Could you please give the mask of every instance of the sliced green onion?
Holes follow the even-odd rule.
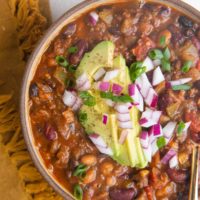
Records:
[[[172,89],[176,91],[181,90],[190,90],[191,88],[192,87],[186,84],[184,84],[182,85],[172,86]]]
[[[166,36],[161,36],[160,41],[159,42],[161,46],[165,46],[166,44]]]
[[[158,59],[162,59],[163,58],[163,54],[162,51],[158,49],[153,49],[155,50],[151,50],[149,53],[149,57],[154,60]]]
[[[183,66],[181,70],[184,74],[185,73],[188,72],[191,67],[193,63],[192,61],[186,61]]]
[[[73,88],[74,86],[74,81],[70,79],[66,79],[65,84],[66,87],[69,88]]]
[[[67,68],[67,69],[70,73],[74,73],[76,71],[77,67],[73,65],[69,65]]]
[[[78,117],[80,122],[83,123],[86,121],[87,121],[88,117],[87,118],[87,113],[83,112],[79,112],[79,113]]]
[[[63,67],[67,67],[69,64],[65,57],[63,56],[56,56],[56,63],[61,66]]]
[[[125,103],[133,102],[133,99],[128,95],[118,96],[114,96],[112,92],[101,92],[100,94],[101,98],[108,99],[113,100],[111,101]]]
[[[132,64],[131,64],[129,72],[130,76],[130,77],[132,81],[133,82],[146,71],[146,67],[142,67],[143,63],[144,62],[136,62]]]
[[[83,191],[79,184],[76,184],[74,187],[74,197],[78,200],[82,200],[83,198]]]
[[[166,47],[163,52],[163,55],[165,60],[169,60],[171,56],[171,55],[170,51],[168,47]]]
[[[165,71],[170,72],[171,70],[171,66],[170,62],[164,59],[161,60],[162,70]]]
[[[178,125],[177,129],[177,133],[179,137],[182,133],[185,127],[185,123],[181,121]]]
[[[166,144],[166,140],[165,140],[164,136],[160,137],[159,137],[157,141],[157,145],[159,149],[165,146]]]
[[[73,176],[76,176],[80,178],[84,178],[86,174],[87,166],[83,164],[79,164],[76,168],[74,172],[73,171]]]
[[[78,50],[79,49],[75,46],[73,46],[69,48],[68,51],[70,53],[76,53]]]
[[[96,105],[96,101],[95,97],[92,96],[89,92],[85,91],[81,92],[80,93],[80,98],[84,99],[83,100],[83,104],[88,106],[91,107]]]

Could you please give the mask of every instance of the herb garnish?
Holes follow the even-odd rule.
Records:
[[[84,178],[86,174],[87,166],[83,164],[79,164],[76,168],[74,172],[73,171],[73,176],[76,176],[80,178]]]
[[[161,46],[165,46],[166,44],[166,36],[161,36],[160,41],[159,42]]]
[[[79,184],[76,184],[74,187],[74,197],[78,200],[82,200],[83,198],[83,191]]]
[[[71,53],[76,53],[78,50],[79,49],[75,46],[71,46],[73,47],[68,48],[68,52]]]
[[[171,70],[171,65],[169,61],[164,59],[162,59],[161,62],[162,66],[162,70],[165,71],[166,71],[170,72]]]
[[[181,90],[190,90],[191,88],[192,87],[186,84],[184,84],[182,85],[172,86],[172,89],[176,91]]]
[[[83,122],[87,121],[88,117],[87,118],[87,113],[85,112],[79,112],[78,118],[81,123],[85,123]]]
[[[185,124],[182,120],[178,125],[177,130],[177,135],[178,133],[179,137],[185,128]]]
[[[166,47],[163,52],[163,55],[165,60],[169,60],[171,56],[171,55],[170,51],[168,47]]]
[[[157,145],[159,149],[165,146],[166,144],[166,140],[165,140],[164,136],[160,137],[159,137],[157,141]]]
[[[61,66],[63,67],[67,67],[69,64],[65,57],[63,56],[56,56],[56,63]]]
[[[67,69],[70,73],[74,73],[76,71],[77,67],[73,65],[69,65],[67,68]]]
[[[112,92],[100,92],[100,94],[101,98],[113,100],[111,101],[116,102],[126,103],[133,102],[133,100],[129,95],[115,96],[114,96]]]
[[[91,107],[96,105],[96,102],[95,97],[92,96],[89,92],[85,91],[81,92],[80,93],[80,98],[84,99],[83,100],[83,104],[88,106]]]
[[[142,74],[146,71],[146,67],[144,66],[143,68],[142,64],[143,66],[143,62],[137,62],[133,63],[130,67],[129,73],[130,75],[131,81],[133,82]]]
[[[158,49],[154,49],[149,52],[149,57],[154,60],[158,59],[162,59],[163,58],[163,54],[161,50]]]
[[[193,63],[192,61],[186,61],[183,66],[181,70],[184,74],[185,73],[188,72],[191,67]]]

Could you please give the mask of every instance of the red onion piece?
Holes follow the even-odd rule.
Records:
[[[65,90],[63,97],[63,101],[65,105],[71,107],[75,104],[77,97],[77,96],[70,91]]]
[[[91,24],[91,25],[95,26],[97,23],[99,19],[99,15],[95,12],[94,11],[90,13],[89,14],[89,21]]]
[[[154,67],[156,67],[160,65],[161,65],[161,60],[158,59],[153,61]]]
[[[103,148],[107,148],[107,145],[101,136],[95,133],[91,134],[89,134],[89,137],[96,146],[99,146]]]
[[[157,143],[157,139],[155,140],[151,143],[152,156],[154,156],[159,149],[158,148]]]
[[[101,68],[97,70],[97,71],[93,76],[94,80],[97,81],[101,78],[103,77],[106,72],[104,68]]]
[[[87,75],[88,74],[84,73],[78,77],[76,81],[76,87],[79,88],[83,86],[85,82],[89,80]]]
[[[169,161],[169,166],[170,168],[174,168],[178,166],[178,159],[177,154],[173,156]]]
[[[148,57],[143,61],[143,63],[142,67],[146,67],[146,72],[150,71],[154,69],[154,65],[152,60]]]
[[[123,89],[123,87],[118,84],[115,84],[115,82],[112,86],[112,92],[117,95],[121,94],[121,93]]]
[[[108,71],[105,75],[103,81],[109,81],[117,77],[119,73],[119,69],[114,69],[116,70]]]
[[[170,139],[172,138],[173,134],[177,124],[176,122],[168,122],[164,128],[163,129],[163,134],[165,138]]]
[[[166,165],[167,163],[168,165],[168,161],[175,155],[176,155],[176,151],[175,150],[171,148],[165,155],[161,160],[162,163]]]
[[[140,142],[143,148],[148,148],[149,146],[149,139],[148,132],[146,131],[142,131],[140,135]]]
[[[153,75],[153,81],[152,82],[153,86],[155,86],[159,84],[165,80],[165,78],[160,68],[161,67],[158,67],[154,70]]]
[[[150,162],[152,161],[152,152],[151,145],[149,145],[148,148],[143,148],[144,155],[147,161]]]
[[[113,100],[107,99],[106,98],[105,102],[108,106],[113,107],[115,106],[115,102],[111,101]]]
[[[113,156],[113,152],[111,148],[110,147],[106,147],[106,148],[100,146],[96,146],[99,151],[103,154],[110,155],[108,156]]]
[[[102,120],[103,124],[105,124],[106,125],[108,121],[108,115],[107,114],[103,114],[103,116]]]
[[[193,79],[191,78],[185,78],[177,80],[174,81],[170,81],[170,84],[173,86],[181,85],[189,82]]]
[[[118,122],[120,128],[125,129],[132,129],[133,127],[133,122],[132,121],[129,121],[125,122]]]
[[[120,114],[122,113],[117,113],[117,120],[121,122],[124,122],[131,121],[130,113]]]
[[[79,110],[82,105],[82,99],[78,97],[77,96],[76,101],[72,107],[72,110],[75,111]]]
[[[141,94],[136,85],[137,84],[131,84],[128,86],[129,94],[132,98],[134,102],[133,105],[135,105],[142,113],[144,110],[144,102]]]
[[[87,80],[82,86],[77,89],[80,91],[86,91],[90,89],[91,85],[89,80]]]
[[[100,90],[105,92],[109,90],[110,86],[110,83],[108,82],[100,82],[99,84],[99,88]]]
[[[168,89],[171,89],[172,87],[171,83],[167,81],[166,82],[165,86],[167,90]]]
[[[163,135],[162,128],[160,124],[156,124],[152,126],[150,130],[150,136],[152,133],[153,137],[157,138],[162,136]]]
[[[115,107],[114,107],[117,112],[122,114],[129,113],[129,106],[126,104],[116,104]]]
[[[129,133],[129,131],[127,130],[122,130],[119,140],[119,144],[124,144],[125,141]]]

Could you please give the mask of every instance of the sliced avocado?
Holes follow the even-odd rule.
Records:
[[[76,77],[80,76],[81,74],[85,72],[88,74],[89,78],[92,78],[93,75],[99,68],[104,67],[112,67],[113,65],[114,47],[115,49],[114,43],[110,41],[104,41],[100,43],[90,52],[85,54],[81,62],[76,71]]]
[[[126,67],[126,62],[123,56],[121,55],[120,55],[116,57],[113,62],[113,68],[117,68],[120,69],[119,75],[114,79],[113,80],[112,82],[116,83],[122,86],[123,86],[124,90],[124,91],[122,92],[127,93],[128,87],[128,86],[131,82],[129,74],[129,70],[127,66]]]

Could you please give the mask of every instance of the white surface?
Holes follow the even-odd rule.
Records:
[[[75,5],[79,3],[85,1],[83,0],[49,0],[50,4],[50,8],[52,13],[52,18],[54,22],[57,19],[67,11],[67,10],[71,8]],[[187,2],[187,3],[192,5],[196,8],[200,10],[200,0],[183,0],[183,1]]]

